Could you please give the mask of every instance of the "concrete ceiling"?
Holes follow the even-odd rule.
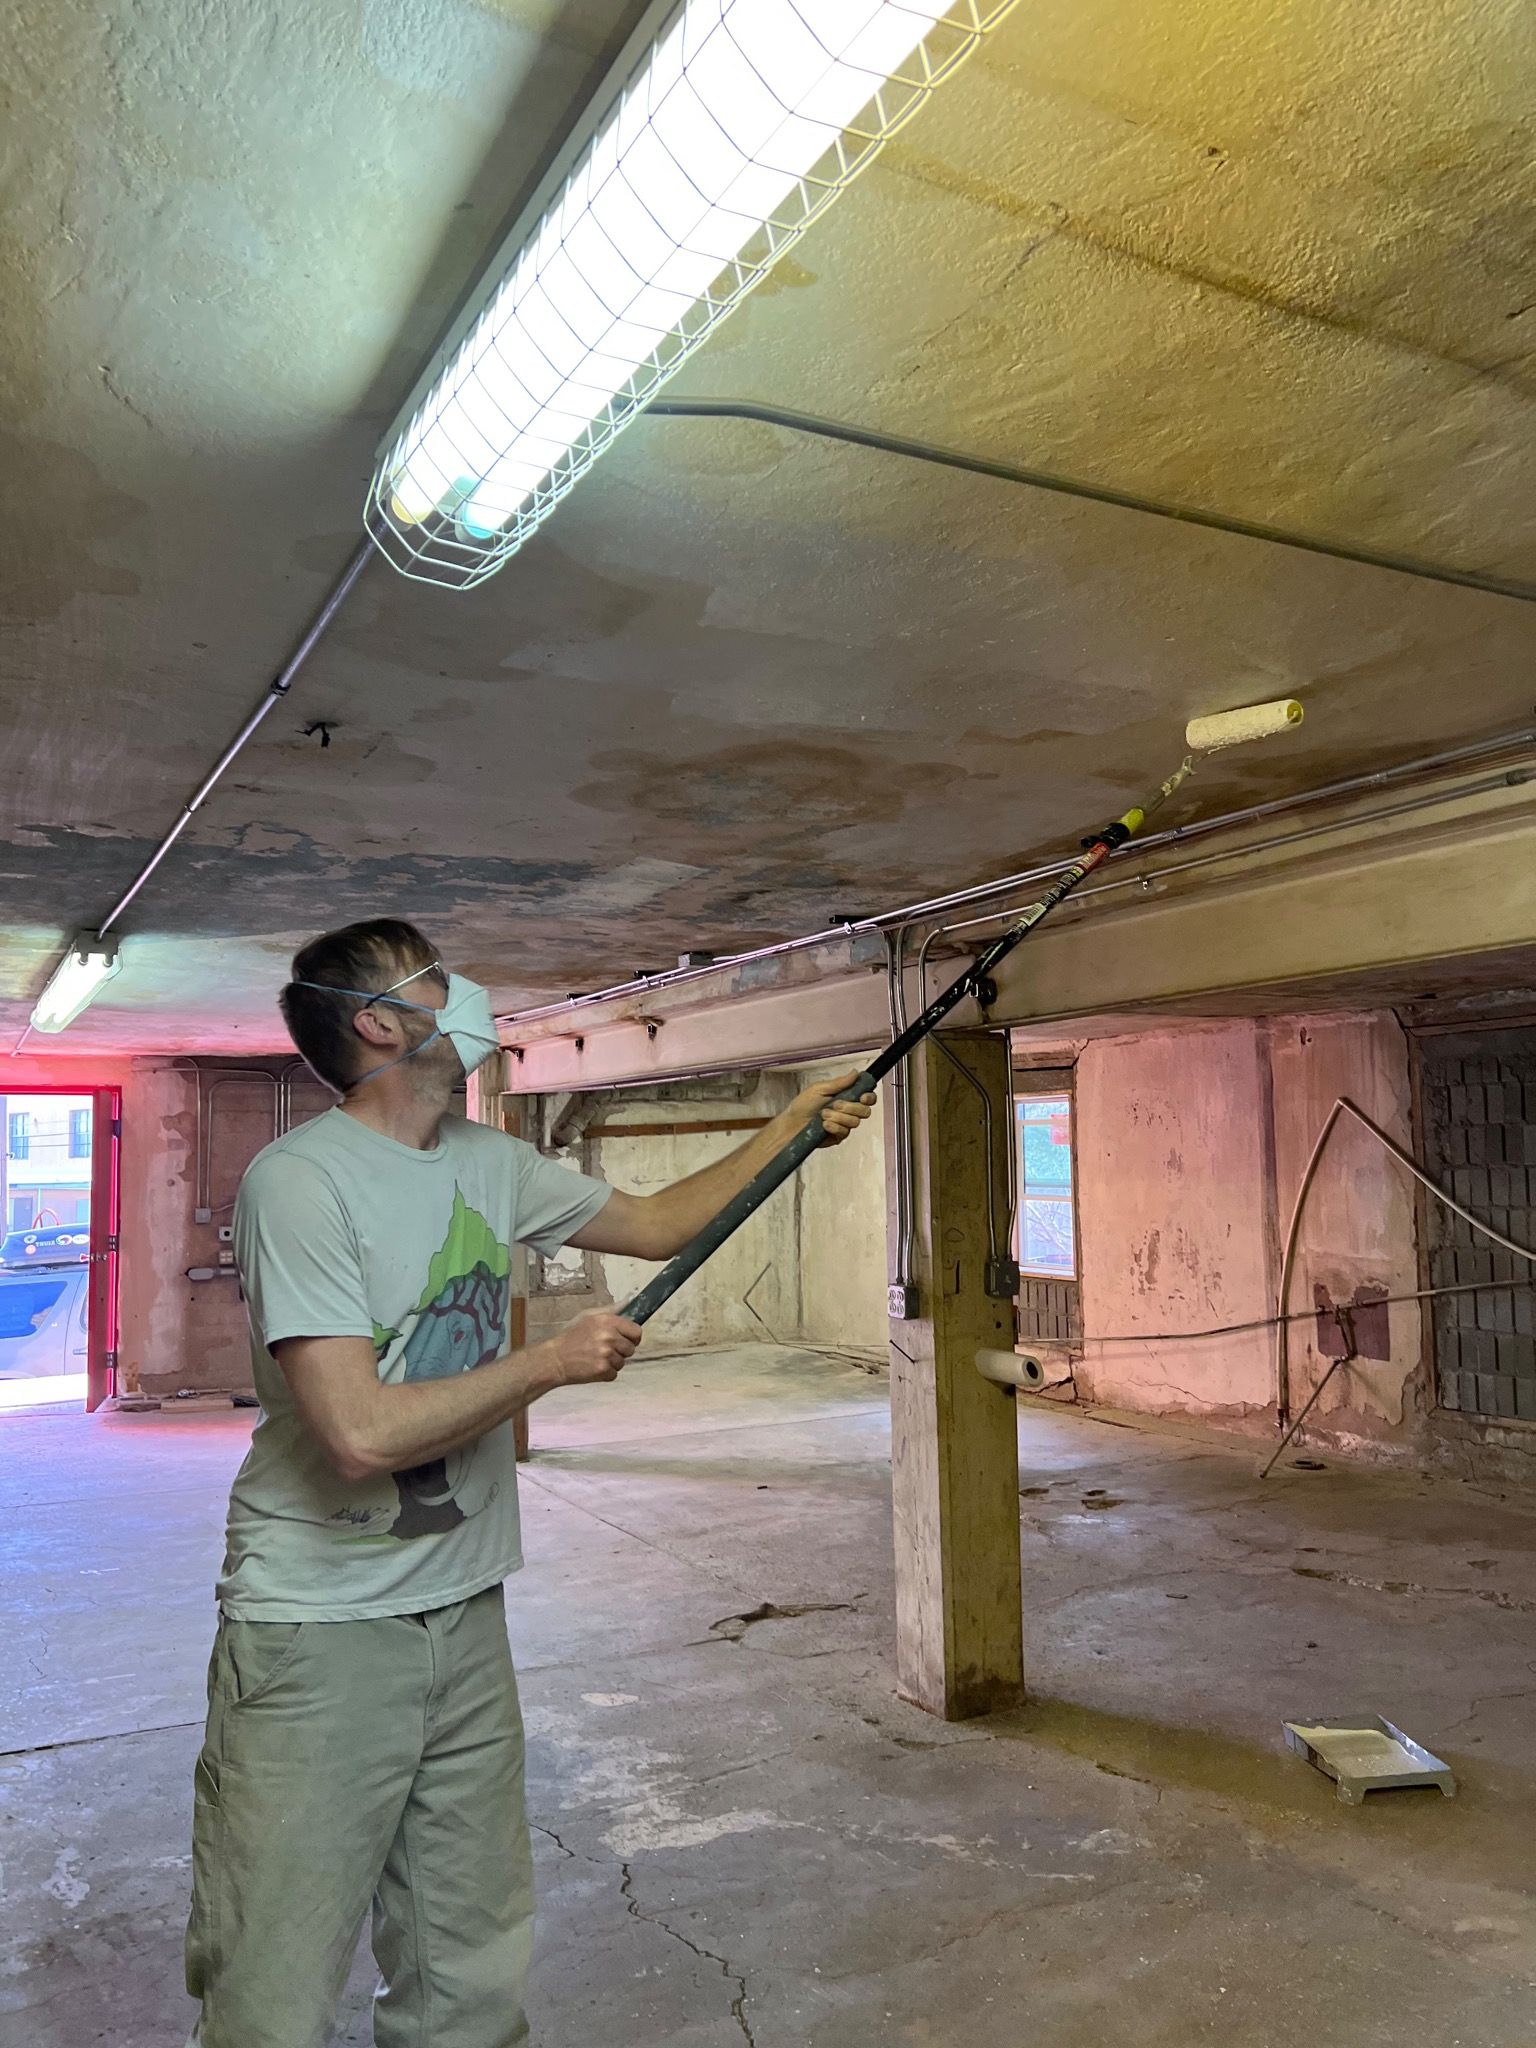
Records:
[[[1497,730],[1529,715],[1536,617],[1528,606],[729,422],[640,421],[504,574],[470,595],[417,587],[375,563],[316,660],[126,919],[128,969],[60,1048],[257,1049],[282,1043],[272,999],[293,944],[324,925],[385,911],[417,916],[508,1005],[667,965],[680,947],[753,944],[992,874],[1067,842],[1167,768],[1189,713],[1294,691],[1310,713],[1298,739],[1215,764],[1190,801],[1206,811]],[[1243,517],[1506,575],[1536,576],[1535,16],[1525,0],[1028,0],[697,359],[675,389],[769,400]],[[67,930],[103,915],[253,701],[354,545],[371,454],[478,262],[628,25],[621,0],[363,0],[325,9],[268,0],[21,0],[24,36],[3,125],[7,197],[0,265],[7,739],[0,771],[0,1021],[20,1026]]]

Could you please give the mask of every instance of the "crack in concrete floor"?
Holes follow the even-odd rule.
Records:
[[[700,1959],[712,1962],[718,1966],[724,1979],[736,1987],[730,2002],[730,2012],[748,2048],[756,2048],[754,2031],[746,2012],[748,1989],[746,1977],[717,1952],[700,1945],[674,1927],[661,1916],[643,1909],[634,1893],[632,1868],[629,1859],[619,1859],[621,1871],[621,1895],[632,1918],[654,1926],[689,1950]]]
[[[675,1927],[661,1915],[642,1906],[635,1891],[632,1859],[614,1856],[620,1873],[620,1894],[629,1916],[638,1922],[652,1926],[687,1949],[697,1958],[717,1965],[726,1984],[735,1986],[730,2001],[730,2014],[748,2048],[757,2048],[753,2027],[746,2010],[749,1993],[746,1976],[718,1952],[695,1941]],[[550,1841],[563,1856],[595,1864],[600,1859],[571,1848],[554,1829],[530,1819],[530,1828]]]
[[[1495,1692],[1476,1697],[1465,1715],[1447,1725],[1439,1738],[1442,1742],[1445,1737],[1468,1725],[1476,1719],[1485,1705],[1499,1702],[1520,1700],[1536,1696],[1536,1686],[1512,1690]]]
[[[128,1738],[176,1731],[205,1725],[202,1716],[194,1720],[186,1720],[74,1738],[0,1751],[0,1761],[42,1755],[52,1752],[90,1747],[105,1743],[116,1743]]]

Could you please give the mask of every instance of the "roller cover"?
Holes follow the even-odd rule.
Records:
[[[1194,752],[1208,752],[1243,743],[1276,736],[1301,723],[1304,715],[1302,703],[1294,699],[1282,699],[1194,719],[1186,725],[1186,745]]]

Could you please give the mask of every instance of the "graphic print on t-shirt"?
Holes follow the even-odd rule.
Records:
[[[375,1353],[380,1361],[408,1329],[396,1376],[411,1381],[451,1377],[497,1358],[506,1346],[510,1300],[510,1256],[483,1215],[468,1205],[457,1184],[445,1242],[433,1257],[422,1296],[398,1329],[374,1328]],[[450,1529],[465,1519],[456,1496],[473,1455],[473,1448],[394,1474],[401,1507],[390,1531],[392,1537],[406,1539]]]

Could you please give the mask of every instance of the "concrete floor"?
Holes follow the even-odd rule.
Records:
[[[882,1383],[838,1362],[766,1347],[635,1365],[617,1386],[560,1395],[540,1408],[523,1505],[530,1566],[511,1585],[512,1634],[523,1676],[543,1903],[534,2013],[539,2048],[1016,2048],[1182,2048],[1205,2039],[1244,2048],[1525,2048],[1536,2042],[1536,1926],[1530,1842],[1536,1819],[1536,1516],[1470,1487],[1333,1468],[1255,1483],[1252,1451],[1184,1432],[1033,1405],[1020,1414],[1030,1706],[1015,1718],[946,1727],[901,1704],[893,1692],[886,1410]],[[190,1790],[226,1482],[241,1453],[249,1417],[0,1419],[0,1500],[7,1530],[0,1710],[0,2043],[5,2048],[179,2048],[190,2011],[178,1985]],[[1361,1707],[1385,1712],[1453,1761],[1462,1792],[1378,1794],[1356,1811],[1281,1745],[1282,1716]],[[365,1958],[350,1984],[338,2041],[367,2042]]]

